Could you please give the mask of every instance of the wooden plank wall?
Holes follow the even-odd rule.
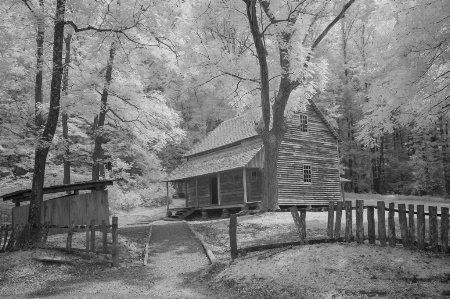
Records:
[[[210,193],[210,176],[206,176],[208,177],[199,177],[198,180],[198,196],[199,206],[208,206],[211,204]]]
[[[197,206],[196,197],[196,182],[195,178],[193,179],[188,180],[188,207],[195,207]]]
[[[244,203],[244,199],[243,176],[243,169],[239,169],[232,171],[226,172],[221,174],[221,197],[222,199],[221,204],[224,205],[236,204],[240,204]],[[237,182],[236,183],[233,177],[238,176]]]
[[[84,224],[94,220],[96,224],[101,224],[104,219],[109,226],[109,211],[108,194],[107,190],[103,190],[90,193],[82,194],[63,197],[44,201],[41,212],[41,216],[42,222],[49,222],[54,225],[70,225],[74,221],[76,225]],[[27,224],[29,205],[18,206],[13,208],[13,221],[14,225],[19,224]],[[52,235],[55,234],[66,233],[69,229],[55,228],[51,228],[48,233]]]
[[[288,129],[280,148],[278,164],[279,191],[278,198],[280,204],[316,204],[324,202],[340,200],[340,186],[338,168],[337,140],[332,135],[328,128],[323,122],[309,103],[305,111],[301,111],[293,114],[288,121]],[[303,165],[312,165],[312,183],[303,183]],[[306,114],[308,117],[308,132],[300,132],[300,125],[299,114]]]
[[[248,202],[261,201],[262,199],[262,174],[261,170],[257,169],[248,169],[247,172],[247,186]],[[257,176],[255,181],[252,181],[252,172],[256,172]]]

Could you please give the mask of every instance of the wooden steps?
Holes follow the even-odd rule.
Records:
[[[175,211],[175,214],[170,217],[166,217],[169,219],[174,220],[180,220],[184,219],[196,211],[196,209],[194,208],[178,208],[176,209],[171,211]]]

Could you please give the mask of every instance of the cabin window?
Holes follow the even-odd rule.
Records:
[[[303,165],[303,181],[306,183],[311,183],[312,175],[312,169],[311,165]]]
[[[239,184],[240,180],[239,179],[239,175],[235,175],[234,178],[234,184]]]
[[[254,170],[251,174],[251,182],[256,182],[257,180],[257,172],[255,171]]]
[[[303,132],[308,132],[308,119],[307,115],[301,114],[299,115],[300,121],[300,130]]]

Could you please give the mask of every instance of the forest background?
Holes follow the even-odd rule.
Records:
[[[145,204],[157,204],[165,194],[163,177],[181,163],[182,155],[225,120],[244,113],[252,114],[259,109],[259,69],[243,1],[169,1],[127,0],[76,1],[66,0],[66,7],[60,108],[57,128],[50,145],[44,185],[57,184],[103,178],[118,179],[110,190],[110,199],[113,209],[126,209]],[[314,96],[315,101],[335,128],[342,140],[340,146],[341,176],[351,180],[345,191],[445,196],[450,195],[450,156],[448,135],[450,70],[448,61],[449,47],[450,4],[445,0],[425,1],[356,0],[311,55],[311,48],[295,44],[297,70],[310,84],[293,92],[286,113],[303,105],[306,98]],[[42,146],[41,134],[49,114],[53,61],[55,0],[7,0],[0,3],[0,194],[30,187],[34,169],[35,148]],[[348,1],[318,1],[279,1],[278,6],[272,1],[276,13],[294,5],[303,5],[296,32],[303,41],[317,36]],[[261,12],[261,29],[276,32],[276,26],[263,26],[263,5],[268,1],[258,1]],[[276,57],[269,58],[269,66],[276,69]],[[277,47],[267,39],[266,48]],[[276,83],[278,78],[274,76],[270,79]]]

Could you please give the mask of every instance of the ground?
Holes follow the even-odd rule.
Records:
[[[48,249],[0,254],[0,298],[30,297],[71,298],[317,298],[440,298],[450,295],[450,260],[449,256],[405,249],[400,245],[393,247],[383,247],[376,245],[349,243],[308,245],[262,251],[248,254],[231,261],[229,252],[228,219],[217,219],[188,221],[189,225],[202,235],[220,262],[209,268],[205,254],[192,256],[183,240],[168,250],[150,246],[149,266],[142,266],[142,252],[150,223],[159,226],[168,222],[156,221],[165,215],[165,206],[154,209],[136,209],[129,212],[117,212],[120,227],[119,238],[121,262],[120,268],[111,267],[110,255],[97,254],[88,261],[78,252],[69,255],[61,251]],[[297,235],[290,212],[238,217],[238,247],[298,240]],[[307,212],[307,237],[312,238],[325,238],[327,212]],[[49,237],[48,247],[65,247],[65,235]],[[37,261],[36,257],[44,257],[62,260],[68,262],[54,264]],[[74,235],[74,247],[83,248],[83,232]],[[177,229],[152,236],[162,242],[167,235],[174,234]],[[175,200],[173,205],[182,205],[184,200]],[[435,205],[450,206],[443,200]],[[405,199],[407,203],[419,203]],[[194,261],[192,265],[185,261]],[[376,201],[378,198],[366,199]]]

